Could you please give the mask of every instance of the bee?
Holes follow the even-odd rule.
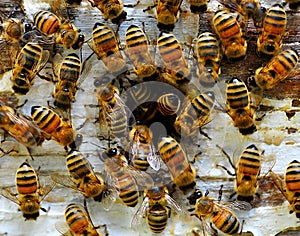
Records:
[[[62,185],[73,189],[78,190],[87,198],[91,197],[96,201],[100,202],[103,198],[108,189],[101,176],[95,173],[89,161],[85,155],[79,151],[75,150],[70,150],[66,157],[66,165],[69,175],[63,175],[55,174],[51,175],[52,180],[57,183]]]
[[[242,1],[234,0],[218,0],[218,2],[219,2],[229,10],[234,11],[239,13],[243,19],[243,21],[247,24],[249,18],[252,18],[256,27],[261,27],[263,23],[263,20],[265,16],[266,9],[260,5],[260,4],[259,0],[240,0]]]
[[[19,208],[22,213],[25,220],[35,220],[38,218],[40,209],[45,212],[47,212],[47,210],[41,207],[41,202],[46,196],[54,187],[54,184],[50,185],[46,185],[45,187],[40,186],[38,177],[38,173],[34,171],[34,170],[27,160],[21,164],[16,173],[16,182],[17,194],[12,193],[10,189],[6,188],[0,189],[0,194],[6,198],[14,202],[19,205]]]
[[[262,30],[262,31],[259,36],[257,42],[257,48],[258,52],[261,52],[268,55],[275,55],[281,48],[283,39],[285,35],[287,22],[287,18],[285,9],[279,4],[276,4],[271,7],[268,10],[264,19]]]
[[[250,77],[248,81],[250,88],[255,90],[256,89],[264,91],[265,90],[273,88],[278,82],[285,80],[289,76],[291,72],[295,67],[298,61],[299,57],[298,52],[294,49],[286,49],[273,57],[266,65],[257,69],[254,77]]]
[[[31,116],[33,120],[42,131],[47,135],[47,139],[51,139],[52,138],[61,145],[65,147],[65,150],[67,146],[68,146],[72,148],[75,148],[75,130],[73,129],[72,124],[68,121],[63,120],[57,113],[50,109],[46,107],[42,106],[32,106],[31,109]]]
[[[226,110],[227,114],[231,117],[233,121],[233,125],[238,128],[240,133],[244,135],[252,134],[256,131],[256,127],[254,123],[255,117],[255,107],[251,106],[250,95],[248,90],[244,82],[236,77],[234,77],[227,83],[226,96],[226,104],[227,108]]]
[[[221,60],[221,50],[218,42],[216,38],[213,33],[209,32],[205,32],[200,34],[196,42],[195,46],[195,50],[197,57],[198,63],[197,74],[200,80],[200,84],[206,87],[212,87],[215,83],[218,77],[221,72],[220,66]]]
[[[171,214],[171,209],[176,211],[178,213],[183,213],[184,210],[182,208],[168,193],[167,187],[163,186],[154,186],[144,191],[144,198],[142,203],[137,212],[136,212],[132,221],[132,226],[133,228],[139,225],[143,225],[141,221],[144,218],[146,218],[149,229],[154,233],[159,233],[163,232],[166,227],[168,222],[168,218],[170,218]]]
[[[74,53],[70,53],[72,54],[67,55],[61,64],[59,72],[59,79],[55,86],[53,94],[54,100],[54,105],[62,109],[67,109],[67,110],[71,108],[71,103],[75,101],[75,96],[77,88],[77,82],[79,78],[81,71],[81,63],[80,59],[78,55]]]
[[[152,185],[153,181],[151,177],[144,172],[138,170],[129,166],[127,158],[122,154],[120,148],[109,148],[104,151],[104,167],[108,174],[108,185],[111,181],[111,185],[115,187],[119,194],[119,196],[123,203],[129,207],[135,207],[138,202],[139,194],[138,195],[139,190],[139,186],[145,188]]]
[[[109,26],[102,23],[95,23],[92,34],[92,40],[88,44],[97,56],[99,60],[100,58],[104,64],[106,70],[114,75],[119,75],[127,69],[126,62],[126,58],[122,54],[119,47],[115,32]]]
[[[160,113],[165,116],[172,116],[177,114],[180,108],[181,102],[179,98],[176,94],[172,93],[168,93],[160,96],[157,100],[157,108]]]
[[[162,137],[158,144],[158,149],[161,157],[163,161],[167,166],[171,174],[172,179],[175,184],[184,192],[190,188],[194,188],[196,175],[194,168],[189,163],[186,155],[183,149],[179,143],[175,139],[171,137]]]
[[[207,11],[208,6],[207,3],[208,5],[208,0],[188,0],[188,2],[190,5],[190,9],[192,13],[197,14],[203,13]]]
[[[127,137],[128,133],[128,124],[129,120],[128,113],[126,109],[126,106],[123,101],[119,95],[119,91],[117,87],[111,84],[100,86],[94,91],[98,100],[99,110],[99,117],[100,127],[102,130],[102,134],[106,132],[110,135],[118,137],[118,138]]]
[[[199,199],[197,199],[195,207],[195,214],[200,220],[205,221],[210,220],[214,227],[222,232],[227,235],[233,235],[239,233],[239,229],[241,228],[241,225],[239,220],[235,214],[229,209],[222,205],[216,202],[216,200],[208,196],[208,190],[203,197],[202,195]]]
[[[55,42],[60,45],[66,48],[72,48],[76,50],[80,48],[84,42],[84,35],[80,34],[80,30],[78,29],[66,19],[62,19],[52,12],[48,11],[41,10],[34,14],[34,24],[39,31],[48,36],[55,35]]]
[[[31,118],[26,116],[12,108],[1,103],[0,104],[0,128],[2,129],[26,147],[32,159],[33,159],[31,152],[32,147],[40,146],[43,142],[45,137],[43,132],[41,132],[34,122],[33,122]]]
[[[17,57],[15,63],[12,73],[11,79],[12,83],[12,88],[16,93],[24,95],[28,92],[33,83],[34,79],[39,72],[43,69],[48,60],[50,55],[49,51],[45,50],[37,43],[29,42],[22,48]]]
[[[292,160],[287,166],[285,172],[284,181],[277,175],[275,173],[271,172],[271,177],[277,187],[289,202],[289,209],[290,209],[289,213],[291,214],[295,212],[296,217],[300,220],[300,196],[299,198],[300,190],[299,184],[300,180],[300,162],[297,160]]]
[[[210,115],[213,109],[214,105],[215,97],[213,91],[209,91],[199,95],[192,99],[192,101],[186,105],[177,117],[174,123],[174,127],[178,134],[181,134],[181,136],[185,136],[192,137],[196,135],[197,130],[203,126],[210,122]]]
[[[258,189],[258,179],[261,169],[261,156],[259,152],[257,147],[253,144],[251,144],[244,150],[239,159],[237,166],[234,166],[228,154],[221,148],[222,151],[229,161],[231,165],[235,171],[235,173],[231,173],[226,167],[220,165],[216,165],[226,170],[228,174],[233,175],[231,176],[236,176],[235,185],[235,192],[229,197],[232,198],[237,193],[237,200],[250,202],[254,199],[254,195],[258,195],[257,191]]]
[[[91,3],[92,7],[96,7],[100,10],[102,14],[105,19],[110,19],[112,23],[120,25],[122,22],[126,20],[127,13],[125,12],[123,8],[123,4],[122,0],[115,0],[111,1],[105,0],[107,1],[95,0],[87,0]]]
[[[288,3],[290,9],[293,10],[297,10],[299,8],[300,2],[297,0],[285,0],[286,3]]]
[[[132,25],[127,28],[126,34],[126,41],[127,53],[134,66],[137,76],[143,81],[151,80],[155,80],[159,76],[159,72],[155,64],[154,60],[150,54],[148,40],[145,34],[137,25]]]
[[[243,35],[240,25],[237,20],[232,14],[225,10],[218,10],[215,14],[213,18],[213,26],[216,33],[219,37],[222,43],[225,56],[229,59],[239,59],[245,56],[246,54],[247,47],[247,43]]]
[[[160,167],[160,161],[157,155],[156,154],[156,150],[152,141],[153,134],[152,133],[150,129],[145,125],[135,125],[131,130],[129,134],[130,139],[131,143],[131,147],[130,151],[132,163],[133,163],[133,167],[140,170],[145,171],[147,170],[150,165],[154,170],[158,170]]]
[[[173,82],[176,84],[181,84],[189,81],[190,73],[190,66],[183,56],[182,48],[179,43],[179,42],[173,34],[164,32],[161,32],[161,33],[157,41],[158,48],[160,56],[165,66],[167,71],[172,77],[175,81]]]
[[[59,224],[56,225],[56,229],[63,235],[77,236],[81,235],[94,236],[102,236],[102,234],[96,229],[100,227],[95,227],[92,222],[88,212],[87,210],[83,210],[82,207],[77,204],[73,203],[70,204],[66,206],[64,217],[68,227],[66,230],[63,225]],[[104,225],[106,233],[106,225]],[[108,236],[108,233],[104,234]]]
[[[173,31],[175,24],[177,21],[179,17],[179,11],[182,1],[183,0],[158,0],[156,7],[156,11],[157,27],[162,31]]]

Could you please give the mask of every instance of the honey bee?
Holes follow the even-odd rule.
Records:
[[[119,194],[119,196],[123,203],[129,207],[135,207],[138,202],[139,194],[139,187],[147,188],[153,184],[153,180],[149,175],[144,172],[138,170],[129,166],[126,158],[121,152],[120,148],[108,148],[104,153],[103,158],[104,156],[104,167],[108,174],[108,184],[115,187]]]
[[[261,169],[261,155],[259,152],[257,147],[253,144],[247,147],[242,153],[236,167],[232,162],[228,154],[221,148],[222,151],[229,161],[231,165],[235,171],[235,173],[231,173],[226,167],[220,165],[216,165],[226,170],[228,174],[233,175],[231,176],[236,176],[235,185],[235,192],[229,197],[232,198],[237,193],[237,200],[250,202],[254,199],[254,195],[258,195],[257,191],[258,189],[258,179]]]
[[[176,94],[172,93],[168,93],[160,96],[157,100],[157,108],[160,113],[165,116],[172,116],[176,114],[179,111],[181,103],[179,98]]]
[[[28,92],[33,83],[34,79],[39,72],[43,69],[48,60],[50,55],[49,51],[45,50],[37,43],[29,42],[22,48],[17,57],[15,63],[12,73],[11,80],[13,84],[12,88],[16,93],[24,95]]]
[[[199,78],[200,84],[206,87],[212,87],[215,83],[218,77],[221,72],[220,66],[221,60],[221,51],[217,40],[213,33],[209,32],[205,32],[200,34],[196,42],[195,47],[198,63],[197,74]]]
[[[171,215],[171,209],[176,211],[178,213],[183,213],[184,211],[180,205],[169,195],[167,187],[163,186],[153,186],[153,187],[144,191],[144,198],[142,203],[138,210],[135,214],[131,224],[132,228],[138,227],[139,225],[143,225],[141,219],[146,218],[149,229],[154,233],[159,233],[163,232],[167,225],[168,219]]]
[[[190,5],[190,9],[192,13],[197,14],[203,13],[207,11],[208,6],[207,3],[208,5],[208,0],[189,0],[187,1]]]
[[[124,137],[128,137],[128,129],[129,117],[127,109],[126,111],[126,106],[123,101],[119,95],[119,91],[117,87],[111,84],[100,86],[94,91],[98,100],[99,110],[99,117],[100,127],[105,137],[107,132],[109,137],[111,135],[120,138]]]
[[[106,193],[108,193],[108,188],[104,182],[101,176],[97,174],[93,171],[93,168],[90,163],[86,156],[82,153],[76,150],[71,150],[66,157],[66,164],[69,175],[63,175],[55,174],[51,175],[52,180],[57,183],[62,185],[73,189],[78,190],[87,198],[91,197],[96,201],[101,201]]]
[[[161,33],[157,41],[158,48],[160,56],[165,66],[167,71],[172,77],[175,81],[174,82],[175,84],[179,84],[184,83],[189,81],[190,73],[190,66],[183,56],[182,48],[179,43],[179,42],[173,34],[164,32],[161,32]]]
[[[0,104],[0,128],[2,129],[26,147],[32,159],[33,159],[31,152],[32,147],[40,146],[43,142],[45,137],[43,133],[39,129],[31,119],[31,118],[24,115],[12,108],[1,103]]]
[[[299,198],[300,190],[299,186],[300,178],[300,162],[296,160],[294,160],[288,164],[285,172],[284,181],[277,175],[275,173],[271,172],[271,176],[275,184],[288,201],[289,203],[289,209],[290,209],[289,213],[291,214],[295,212],[296,217],[300,220],[300,196]]]
[[[115,0],[111,1],[105,0],[107,1],[95,0],[87,0],[91,3],[92,7],[96,7],[100,10],[102,14],[105,19],[110,19],[112,23],[120,25],[122,22],[126,20],[127,13],[125,12],[123,8],[123,4],[122,0]]]
[[[210,115],[214,105],[215,97],[213,92],[209,91],[194,97],[191,102],[187,104],[176,118],[174,125],[176,132],[182,136],[187,136],[192,137],[196,135],[197,130],[206,124],[210,122]]]
[[[285,9],[279,4],[276,4],[271,7],[268,10],[264,19],[263,24],[262,31],[259,36],[257,42],[257,48],[258,52],[261,52],[268,55],[275,55],[281,48],[283,39],[285,35],[287,22],[287,18]]]
[[[238,128],[240,133],[244,135],[252,134],[256,131],[256,127],[254,123],[255,115],[255,107],[251,106],[250,95],[248,90],[244,82],[236,77],[234,77],[227,83],[226,96],[226,103],[227,107],[226,111],[228,115],[232,118],[234,126]]]
[[[175,184],[184,192],[190,188],[194,188],[196,183],[195,182],[196,174],[194,169],[189,163],[186,155],[183,149],[179,143],[175,139],[171,137],[162,137],[158,144],[158,149],[161,157],[163,161],[167,166],[171,174],[172,179]]]
[[[75,143],[75,130],[73,129],[72,124],[68,121],[63,120],[57,113],[50,109],[46,107],[42,106],[32,106],[31,109],[31,116],[33,120],[42,131],[47,135],[47,139],[51,139],[52,138],[61,145],[65,147],[69,146],[71,148],[75,148],[76,144]]]
[[[38,177],[38,173],[34,171],[34,170],[27,160],[21,164],[16,173],[16,182],[17,194],[12,193],[10,189],[6,188],[0,188],[0,194],[6,198],[14,202],[19,205],[19,208],[22,213],[25,220],[35,220],[38,218],[40,209],[45,212],[48,211],[40,206],[41,202],[50,191],[54,188],[55,184],[47,185],[44,187],[40,186]]]
[[[150,165],[154,170],[158,170],[160,167],[160,161],[157,155],[156,156],[156,151],[153,143],[152,142],[152,137],[153,135],[150,129],[145,125],[135,125],[130,132],[129,135],[131,143],[131,147],[130,151],[132,163],[133,163],[133,167],[140,170],[145,171],[147,170]]]
[[[157,25],[160,31],[172,31],[174,28],[177,21],[179,17],[179,11],[182,1],[183,0],[158,0],[156,7],[156,13]]]
[[[245,56],[246,54],[247,47],[247,43],[243,35],[240,25],[237,20],[232,14],[225,10],[218,10],[215,14],[213,18],[213,26],[215,31],[219,37],[222,43],[224,51],[225,56],[229,59],[239,59]]]
[[[259,0],[240,0],[242,1],[234,0],[218,0],[218,2],[219,2],[228,9],[232,11],[238,12],[241,16],[246,24],[247,24],[249,18],[252,18],[256,27],[261,27],[265,16],[266,9],[260,5],[260,4]]]
[[[126,41],[127,51],[128,55],[134,66],[137,75],[142,81],[151,80],[155,80],[159,76],[159,72],[155,64],[154,60],[150,54],[148,40],[145,34],[137,25],[132,25],[127,28],[126,34]]]
[[[285,0],[286,3],[288,3],[290,9],[293,10],[297,10],[299,8],[300,2],[297,0]]]
[[[299,57],[298,52],[294,49],[287,49],[274,56],[266,65],[257,69],[254,77],[249,77],[248,83],[251,89],[257,89],[262,91],[273,88],[276,84],[283,80],[287,78],[295,67],[298,61]]]
[[[67,55],[61,64],[59,72],[59,79],[55,86],[53,94],[54,100],[54,105],[62,109],[67,109],[67,110],[71,108],[71,103],[75,101],[75,96],[77,88],[77,82],[79,78],[81,70],[81,63],[80,59],[78,55],[74,53],[70,53],[72,54]]]
[[[56,228],[62,235],[75,236],[85,235],[90,236],[102,236],[102,234],[96,229],[100,227],[95,227],[92,222],[88,212],[87,210],[88,209],[84,210],[78,204],[72,203],[66,207],[64,217],[65,217],[65,221],[67,224],[68,229],[65,229],[64,225],[60,224],[56,224]],[[106,225],[104,225],[106,233]],[[104,234],[108,236],[108,233]]]
[[[233,235],[239,233],[241,226],[239,219],[237,217],[231,210],[224,206],[216,202],[216,200],[208,196],[208,191],[207,191],[204,196],[200,197],[196,202],[195,209],[195,215],[202,221],[206,222],[209,220],[213,225],[216,229],[222,232],[227,235]],[[214,232],[218,235],[220,233]]]
[[[48,36],[55,35],[55,40],[57,44],[61,45],[66,48],[70,48],[71,47],[76,50],[80,48],[84,42],[84,35],[80,34],[80,30],[78,29],[66,19],[62,19],[52,12],[48,11],[41,10],[34,14],[34,24],[39,31]]]
[[[95,23],[92,34],[92,40],[88,44],[97,56],[99,60],[100,58],[104,64],[106,70],[114,75],[119,75],[127,70],[126,62],[126,58],[122,54],[119,47],[115,32],[109,26],[102,23]]]

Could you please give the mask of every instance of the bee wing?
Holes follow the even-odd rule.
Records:
[[[225,7],[230,10],[233,11],[238,12],[242,14],[243,13],[240,8],[240,7],[235,1],[231,0],[216,0],[220,3]]]
[[[42,196],[42,201],[49,193],[50,192],[55,188],[56,184],[56,183],[52,181],[51,184],[47,184],[42,187],[41,186],[40,193]]]
[[[104,209],[107,211],[110,210],[113,204],[116,200],[118,196],[118,194],[117,190],[113,187],[112,186],[108,186],[104,191],[103,193],[102,202],[101,200]]]
[[[248,202],[244,201],[240,201],[236,200],[237,201],[227,202],[229,203],[222,202],[221,206],[219,203],[220,207],[221,207],[229,209],[230,211],[237,212],[249,211],[253,208],[251,204]]]
[[[176,211],[174,212],[176,212],[180,214],[186,214],[188,213],[184,210],[183,206],[182,206],[172,198],[169,194],[165,194],[165,199],[166,197],[167,202],[172,209]]]
[[[261,164],[260,177],[264,178],[265,177],[271,172],[276,162],[276,157],[274,153],[269,154],[271,155],[267,155],[261,154]]]
[[[76,184],[74,183],[72,179],[69,175],[57,174],[51,174],[51,177],[54,182],[62,185],[66,187],[71,188],[78,191],[80,190],[78,189]]]
[[[1,56],[0,65],[0,74],[4,74],[6,72],[12,69],[14,66],[15,59],[16,59],[21,49],[20,45],[17,43],[11,43],[2,38],[1,40],[0,38],[0,58]]]
[[[146,216],[146,212],[149,207],[148,197],[145,197],[142,203],[132,219],[131,224],[131,228],[134,230],[141,232],[140,229],[142,226],[143,228],[143,221]]]
[[[11,192],[9,188],[0,188],[0,195],[1,195],[6,198],[12,201],[17,204],[19,204],[18,198]]]
[[[158,171],[160,168],[160,159],[156,153],[156,150],[153,144],[153,142],[152,144],[151,142],[150,151],[147,158],[148,161],[150,166],[156,171]]]
[[[154,181],[150,174],[147,173],[143,171],[137,169],[133,167],[128,165],[129,166],[124,167],[124,171],[131,175],[135,180],[137,184],[140,188],[141,189],[142,187],[142,191],[144,189],[148,189],[154,185]]]
[[[56,230],[60,233],[61,233],[62,236],[73,236],[73,235],[70,230],[68,226],[65,222],[61,221],[57,222],[56,221],[55,226]]]
[[[42,70],[43,68],[46,64],[50,56],[50,52],[47,50],[43,50],[42,56],[39,62],[34,71],[35,74]]]

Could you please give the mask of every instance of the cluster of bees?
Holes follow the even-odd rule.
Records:
[[[231,118],[233,124],[242,135],[251,135],[256,132],[255,112],[263,98],[264,92],[290,76],[296,66],[299,56],[295,49],[280,50],[286,35],[287,16],[284,7],[278,3],[265,10],[257,0],[219,0],[224,7],[215,12],[211,23],[214,30],[202,33],[195,39],[193,66],[185,57],[180,42],[172,32],[180,15],[181,1],[160,0],[155,4],[157,24],[160,33],[156,41],[157,50],[162,64],[158,65],[150,51],[150,43],[144,30],[136,25],[130,25],[126,32],[125,48],[121,46],[117,33],[109,24],[121,25],[126,19],[126,14],[121,0],[104,1],[88,0],[91,6],[99,9],[102,15],[109,23],[96,22],[89,40],[70,20],[58,14],[56,5],[52,1],[51,10],[40,10],[34,14],[31,27],[21,19],[14,18],[14,12],[2,19],[1,25],[3,49],[20,48],[13,56],[13,63],[1,62],[1,72],[11,71],[11,91],[5,93],[0,104],[0,127],[4,132],[26,147],[33,160],[32,149],[43,144],[45,140],[54,140],[66,149],[66,166],[69,173],[50,175],[54,183],[44,186],[39,183],[38,172],[33,169],[28,160],[21,164],[16,173],[16,195],[8,188],[0,188],[0,194],[18,204],[25,220],[37,220],[40,210],[48,211],[41,207],[41,202],[57,184],[77,190],[84,195],[84,208],[72,202],[65,209],[66,228],[57,225],[58,231],[65,235],[102,235],[93,224],[85,200],[90,197],[96,201],[115,201],[117,197],[128,207],[138,206],[141,191],[144,199],[132,219],[132,228],[138,227],[145,218],[152,233],[163,233],[171,213],[186,214],[198,217],[201,228],[199,232],[193,231],[193,235],[230,235],[242,233],[242,223],[236,214],[220,199],[215,199],[195,188],[198,174],[186,153],[186,146],[196,144],[200,134],[212,139],[200,129],[210,122],[214,111],[226,112]],[[98,137],[107,147],[97,146],[105,172],[106,178],[96,172],[85,154],[79,151],[77,135],[89,119],[76,130],[72,123],[71,110],[77,92],[92,68],[95,60],[101,61],[106,75],[94,82],[97,105],[85,104],[86,107],[95,107],[100,109],[94,125],[99,125]],[[217,99],[222,96],[214,92],[214,87],[222,83],[221,68],[222,60],[243,60],[247,50],[246,32],[248,19],[252,19],[259,32],[257,40],[257,51],[261,56],[270,57],[269,62],[258,69],[246,82],[235,76],[226,82],[225,103]],[[234,194],[238,202],[252,203],[257,194],[261,168],[262,154],[255,145],[251,144],[244,151],[235,165],[230,156],[220,147],[234,170],[232,174],[225,166],[216,165],[235,177]],[[270,169],[268,175],[290,204],[290,212],[300,219],[300,161],[294,160],[286,168],[284,181]],[[53,106],[32,105],[30,116],[21,113],[21,104],[9,101],[14,97],[27,96],[37,76],[54,83]],[[48,49],[49,45],[59,47],[68,52],[61,62],[58,73],[53,69],[52,77],[41,73],[53,59],[53,52]],[[208,10],[207,1],[190,0],[192,14],[201,14]],[[188,196],[192,214],[172,197],[174,191]],[[80,50],[86,43],[91,50],[91,56],[82,61]],[[151,128],[155,122],[163,123],[166,134]],[[297,9],[299,2],[293,1],[289,2],[290,9]],[[69,1],[64,4],[80,4],[80,1]],[[204,90],[202,94],[195,84],[199,84]],[[14,151],[1,149],[4,155]],[[109,230],[105,228],[105,235],[109,235]]]

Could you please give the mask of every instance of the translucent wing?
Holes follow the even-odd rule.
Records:
[[[124,171],[131,175],[136,181],[141,190],[145,189],[148,189],[154,185],[154,181],[150,174],[147,173],[143,171],[137,169],[133,167],[128,165],[127,167],[124,167]]]
[[[80,190],[78,189],[76,184],[69,175],[59,174],[52,174],[51,177],[54,182],[62,185],[66,187],[71,188],[78,191]]]
[[[241,13],[239,5],[234,1],[236,0],[216,0],[220,3],[225,7],[232,11],[238,12]]]
[[[160,159],[156,153],[156,150],[152,142],[150,146],[150,151],[147,158],[148,161],[150,166],[156,171],[158,171],[160,168]]]
[[[50,56],[50,52],[47,50],[43,50],[42,56],[41,59],[35,69],[34,72],[36,74],[43,69],[46,64],[48,61]]]
[[[165,197],[169,206],[176,212],[180,214],[187,214],[184,209],[183,206],[182,206],[171,197],[170,195],[166,194],[165,193]]]
[[[103,196],[101,201],[104,209],[107,211],[110,210],[114,202],[116,201],[118,194],[117,190],[111,186],[108,186],[103,192]]]
[[[10,200],[19,205],[19,202],[17,197],[15,197],[17,196],[13,194],[9,188],[0,188],[0,195],[1,195],[6,198]]]
[[[137,211],[134,216],[131,222],[131,228],[134,230],[141,232],[141,227],[143,227],[143,221],[146,216],[146,212],[149,207],[148,197],[145,197],[142,203]]]
[[[56,230],[60,233],[61,233],[62,236],[73,236],[73,235],[70,230],[68,226],[65,222],[61,221],[57,222],[56,221],[55,226]]]

